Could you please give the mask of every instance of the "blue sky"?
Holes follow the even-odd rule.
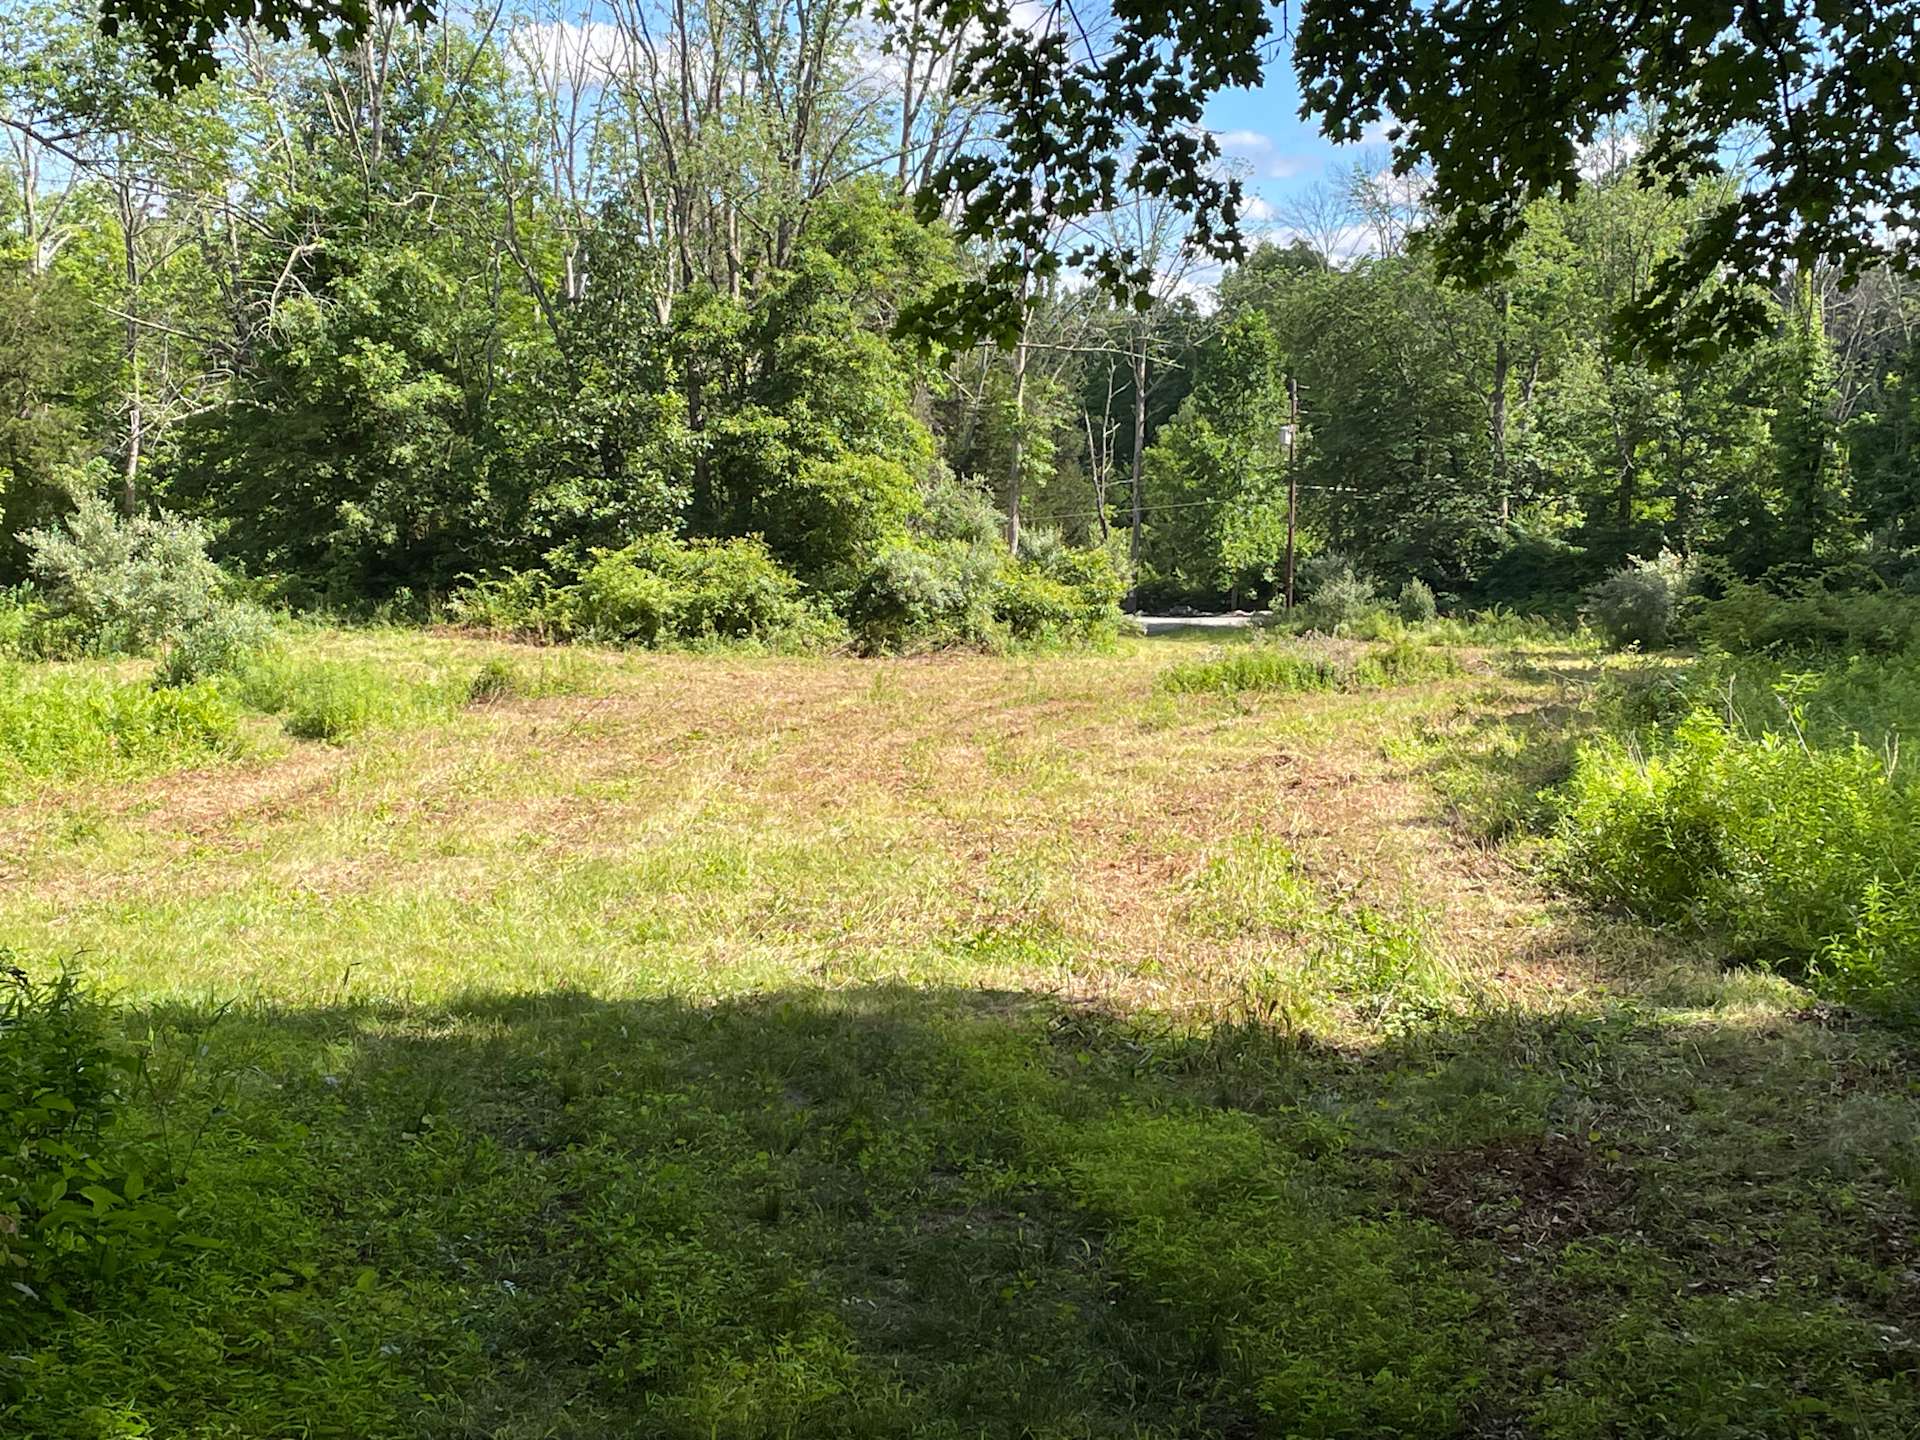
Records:
[[[1333,170],[1344,170],[1364,156],[1385,162],[1384,127],[1357,146],[1335,146],[1321,135],[1316,124],[1300,117],[1300,95],[1293,69],[1290,46],[1284,46],[1268,65],[1265,83],[1259,89],[1221,92],[1207,108],[1205,122],[1219,139],[1225,153],[1245,167],[1246,190],[1273,210],[1283,210],[1288,197],[1317,181],[1325,182]],[[1259,206],[1251,206],[1253,220],[1264,218]]]

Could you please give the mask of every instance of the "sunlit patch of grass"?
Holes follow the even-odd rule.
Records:
[[[22,780],[113,777],[127,779],[235,755],[243,749],[241,717],[214,686],[207,684],[160,688],[139,681],[121,680],[102,666],[37,667],[38,672],[0,662],[0,779],[10,775]]]
[[[1267,691],[1285,693],[1376,689],[1453,677],[1464,673],[1459,661],[1449,651],[1402,641],[1371,649],[1318,645],[1276,643],[1230,649],[1208,659],[1174,665],[1161,676],[1161,687],[1174,694],[1230,694]]]
[[[1256,939],[1270,956],[1266,973],[1297,972],[1296,988],[1360,1009],[1375,1024],[1391,1011],[1405,1017],[1440,1014],[1452,987],[1450,969],[1434,954],[1427,921],[1416,913],[1393,915],[1356,900],[1325,894],[1289,848],[1268,834],[1258,832],[1235,837],[1189,881],[1188,913],[1193,924],[1212,933]]]

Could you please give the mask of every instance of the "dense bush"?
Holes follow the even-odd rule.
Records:
[[[994,618],[1017,641],[1087,638],[1117,624],[1119,602],[1126,586],[1109,552],[1098,549],[1073,549],[1057,542],[1034,550],[1019,562],[1004,561],[996,575],[990,603]]]
[[[1350,561],[1335,554],[1322,554],[1310,558],[1300,566],[1299,578],[1306,597],[1305,602],[1299,609],[1299,617],[1312,628],[1337,635],[1375,612],[1379,601],[1374,581],[1358,572]]]
[[[1570,618],[1576,595],[1605,569],[1604,564],[1597,565],[1592,552],[1559,537],[1516,528],[1503,536],[1499,546],[1471,587],[1473,599],[1487,606],[1531,613],[1556,613]]]
[[[1647,650],[1663,647],[1670,637],[1679,603],[1686,590],[1688,577],[1684,562],[1667,551],[1649,560],[1637,559],[1589,589],[1584,610],[1585,619],[1615,648],[1633,646]]]
[[[232,669],[266,641],[272,627],[263,610],[230,597],[227,576],[206,556],[206,533],[193,522],[166,515],[123,518],[99,495],[83,493],[63,525],[23,534],[38,592],[16,628],[15,648],[51,656],[163,653],[159,677],[166,685],[184,684]]]
[[[1009,561],[999,567],[989,596],[993,616],[1015,640],[1032,641],[1058,636],[1073,628],[1082,611],[1081,597],[1075,590],[1035,567]]]
[[[997,514],[980,489],[936,470],[924,484],[912,525],[876,547],[863,565],[827,591],[809,591],[757,538],[683,541],[660,534],[574,562],[557,551],[547,571],[523,571],[471,582],[451,598],[447,611],[463,624],[536,638],[641,645],[748,643],[789,650],[823,650],[855,642],[869,652],[1098,638],[1116,628],[1125,581],[1111,554],[1099,549],[1073,549],[1047,530],[1026,531],[1018,558],[1007,555]]]
[[[684,541],[656,534],[617,549],[593,551],[569,584],[536,571],[471,584],[453,598],[449,608],[457,619],[486,628],[551,638],[652,646],[732,641],[799,649],[829,646],[845,639],[835,617],[804,595],[800,582],[776,561],[765,545],[756,538]]]
[[[1438,606],[1434,592],[1425,582],[1414,577],[1404,584],[1398,596],[1396,607],[1399,617],[1410,624],[1419,624],[1434,621],[1438,615]]]
[[[801,596],[800,582],[781,567],[758,539],[682,542],[663,536],[645,538],[619,550],[598,553],[565,596],[575,632],[597,641],[654,645],[668,641],[731,640],[775,641],[787,632],[806,627],[815,614]]]
[[[1736,954],[1809,972],[1834,993],[1889,1011],[1920,1017],[1920,951],[1910,942],[1920,931],[1920,892],[1911,881],[1920,852],[1920,818],[1914,794],[1894,781],[1885,756],[1857,743],[1812,748],[1800,734],[1770,731],[1747,739],[1714,712],[1696,708],[1670,732],[1598,740],[1581,750],[1567,788],[1558,838],[1560,867],[1570,882],[1594,899],[1656,920],[1702,926],[1724,937]]]
[[[70,970],[36,982],[0,950],[0,1281],[0,1325],[12,1337],[44,1306],[64,1307],[82,1298],[88,1287],[149,1263],[165,1251],[179,1219],[175,1210],[155,1198],[171,1177],[149,1173],[154,1167],[138,1143],[123,1135],[115,1123],[139,1072],[138,1055],[117,1033],[104,1006],[86,996]]]
[[[270,643],[274,627],[265,612],[247,603],[235,602],[221,605],[206,615],[177,629],[162,652],[156,678],[160,684],[176,687],[236,672]]]
[[[884,548],[848,601],[849,618],[861,645],[869,651],[1090,638],[1110,631],[1119,619],[1118,603],[1125,585],[1116,566],[1103,550],[1077,550],[1042,540],[1017,560],[1007,555],[996,541],[924,537]]]
[[[984,643],[993,621],[988,593],[1000,568],[999,558],[989,546],[950,540],[919,541],[903,541],[883,548],[854,592],[849,603],[849,619],[862,646],[870,650],[899,650],[919,645],[938,646]]]
[[[1816,582],[1782,593],[1757,584],[1731,580],[1719,598],[1701,603],[1692,625],[1703,645],[1728,654],[1806,655],[1832,651],[1844,654],[1891,654],[1910,649],[1920,637],[1920,598],[1884,591],[1834,591]]]
[[[94,654],[139,653],[163,643],[182,626],[208,615],[219,603],[222,574],[205,553],[205,535],[195,524],[169,516],[123,519],[104,498],[85,493],[62,526],[27,532],[24,537],[45,620],[64,627],[77,647]]]

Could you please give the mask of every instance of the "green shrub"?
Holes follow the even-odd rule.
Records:
[[[487,661],[473,676],[467,687],[466,700],[467,705],[487,705],[526,694],[527,681],[510,661],[497,657]]]
[[[757,538],[684,541],[656,534],[616,550],[594,550],[569,584],[541,571],[524,571],[470,582],[449,601],[448,611],[459,624],[542,639],[578,639],[610,644],[648,646],[742,642],[799,650],[831,648],[847,638],[835,617],[804,597],[800,583]]]
[[[1046,573],[1075,592],[1080,609],[1080,623],[1096,625],[1119,621],[1120,603],[1127,591],[1127,580],[1116,552],[1108,548],[1089,547],[1085,548],[1064,548],[1048,562]]]
[[[1695,709],[1668,735],[1603,739],[1581,748],[1568,786],[1558,836],[1560,869],[1570,883],[1593,899],[1660,921],[1698,926],[1722,936],[1740,956],[1788,965],[1812,976],[1831,992],[1889,1011],[1920,1014],[1920,952],[1904,942],[1920,923],[1908,879],[1920,857],[1920,823],[1914,796],[1893,783],[1884,757],[1858,744],[1810,748],[1798,734],[1764,733],[1750,740],[1733,732],[1719,714]]]
[[[1685,563],[1668,551],[1650,560],[1633,559],[1628,566],[1600,581],[1588,591],[1583,615],[1614,648],[1637,647],[1648,651],[1668,644],[1677,607],[1688,586]]]
[[[566,593],[565,602],[569,626],[586,638],[604,642],[652,646],[673,638],[679,626],[678,595],[672,579],[642,565],[629,550],[601,555]]]
[[[1004,548],[1005,520],[981,481],[957,477],[941,463],[921,483],[922,510],[914,525],[914,534],[925,540],[946,541],[993,550]],[[1023,543],[1033,544],[1023,530]]]
[[[1411,632],[1409,625],[1395,613],[1375,605],[1360,612],[1350,621],[1338,626],[1342,638],[1370,642],[1399,643],[1409,639]]]
[[[988,637],[993,618],[990,594],[1002,562],[992,547],[953,540],[914,541],[884,546],[856,588],[849,603],[849,617],[856,636],[865,650],[877,651],[983,643]]]
[[[157,676],[162,685],[181,686],[231,671],[267,641],[272,623],[259,607],[229,598],[227,577],[205,554],[206,534],[196,523],[167,515],[124,519],[100,495],[84,494],[63,526],[23,534],[39,591],[9,648],[45,657],[162,652]]]
[[[105,1007],[87,996],[70,969],[38,983],[0,950],[0,1324],[12,1336],[43,1306],[65,1307],[81,1299],[88,1288],[149,1264],[167,1250],[179,1219],[176,1210],[160,1200],[171,1180],[116,1123],[139,1071],[138,1054],[119,1036]]]
[[[378,692],[363,676],[347,666],[320,666],[308,672],[285,706],[283,724],[287,733],[295,738],[339,743],[370,729],[379,710]]]
[[[89,674],[32,676],[0,666],[0,770],[51,779],[75,775],[127,775],[149,773],[235,752],[239,745],[238,714],[217,688],[204,683],[166,689]]]
[[[61,527],[26,532],[21,538],[28,550],[43,615],[54,623],[67,622],[75,646],[91,654],[141,653],[164,643],[183,626],[205,618],[221,604],[222,573],[205,554],[205,533],[192,522],[169,516],[123,519],[103,497],[85,493]]]
[[[247,603],[225,603],[203,616],[182,625],[170,636],[155,675],[158,684],[175,687],[237,672],[267,645],[273,633],[273,622],[265,612]]]
[[[558,618],[558,631],[601,642],[646,645],[730,641],[815,648],[840,638],[836,625],[802,596],[800,582],[777,563],[764,544],[756,538],[684,542],[656,535],[615,551],[596,552],[576,583],[558,593],[549,609]]]
[[[1826,652],[1885,655],[1909,650],[1920,637],[1920,599],[1885,591],[1835,592],[1814,581],[1784,594],[1759,585],[1734,580],[1727,583],[1720,598],[1700,603],[1693,624],[1698,638],[1707,647],[1729,655],[1811,655]]]
[[[1629,695],[1650,678],[1634,670],[1614,677],[1600,693],[1602,709],[1616,709],[1627,724],[1672,723],[1688,710],[1702,707],[1728,716],[1736,731],[1753,734],[1768,729],[1795,728],[1814,747],[1849,745],[1857,738],[1874,750],[1885,752],[1902,779],[1912,774],[1913,753],[1906,742],[1920,733],[1920,653],[1885,656],[1858,655],[1823,661],[1806,657],[1730,656],[1714,653],[1683,668],[1667,666],[1652,670],[1664,695]]]
[[[992,615],[1017,640],[1030,641],[1059,636],[1075,624],[1081,612],[1080,599],[1074,590],[1041,571],[1026,565],[1009,562],[1000,565],[989,596]]]
[[[1300,567],[1299,580],[1307,598],[1299,608],[1299,618],[1312,628],[1338,635],[1374,612],[1378,606],[1374,581],[1358,572],[1351,562],[1335,554],[1320,554],[1312,557]]]
[[[471,579],[447,600],[447,613],[454,623],[470,628],[542,640],[565,638],[556,625],[560,618],[556,613],[552,577],[542,570],[511,571],[501,576]]]
[[[9,657],[30,658],[28,639],[32,618],[31,593],[25,586],[12,589],[0,589],[0,661]]]
[[[1412,578],[1401,587],[1395,607],[1400,618],[1410,624],[1419,624],[1434,621],[1438,615],[1438,604],[1433,590],[1420,578]]]

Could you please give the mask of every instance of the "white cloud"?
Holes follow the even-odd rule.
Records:
[[[1248,197],[1242,208],[1242,217],[1251,224],[1260,225],[1272,223],[1277,217],[1277,211],[1267,200],[1256,194]]]
[[[1245,129],[1235,129],[1218,133],[1215,138],[1223,153],[1248,165],[1257,177],[1268,179],[1284,179],[1296,176],[1307,168],[1307,161],[1302,157],[1280,152],[1273,138],[1261,132]]]

